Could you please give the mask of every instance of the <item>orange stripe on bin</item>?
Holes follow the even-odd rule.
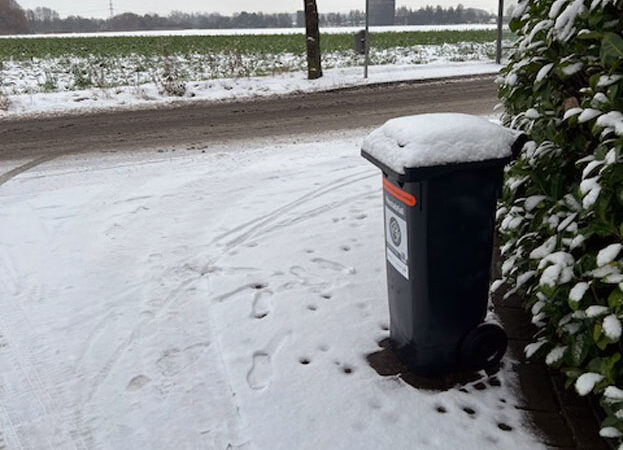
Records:
[[[416,206],[416,200],[414,196],[406,192],[395,186],[386,179],[384,177],[383,181],[383,185],[384,189],[390,193],[396,198],[402,202],[409,206]]]

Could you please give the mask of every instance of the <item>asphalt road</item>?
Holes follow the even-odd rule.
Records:
[[[364,87],[310,94],[299,94],[248,101],[211,103],[199,102],[178,107],[131,111],[118,111],[80,115],[47,117],[27,119],[8,119],[0,122],[0,160],[46,159],[69,153],[77,153],[150,149],[172,146],[227,142],[233,140],[352,129],[376,126],[393,117],[429,112],[459,112],[477,114],[491,113],[497,101],[493,75]]]

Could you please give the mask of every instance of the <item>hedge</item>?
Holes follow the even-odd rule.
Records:
[[[600,433],[603,437],[617,439],[622,450],[623,424],[623,367],[621,342],[623,311],[623,36],[623,0],[523,0],[516,8],[509,26],[519,37],[497,83],[504,107],[503,124],[527,133],[531,140],[526,144],[520,157],[508,170],[503,197],[498,216],[502,238],[502,279],[492,285],[494,290],[504,282],[510,289],[506,295],[524,294],[538,330],[533,343],[526,347],[526,355],[544,358],[548,365],[558,368],[566,375],[568,388],[573,386],[580,395],[598,394],[606,415]]]

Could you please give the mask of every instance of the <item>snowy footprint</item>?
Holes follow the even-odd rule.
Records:
[[[270,385],[273,375],[272,359],[284,344],[291,331],[287,331],[274,336],[265,349],[254,352],[252,360],[252,365],[247,375],[247,382],[250,388],[254,390],[262,390],[266,388]]]
[[[254,352],[252,363],[252,367],[247,376],[247,381],[250,388],[256,390],[261,390],[267,387],[270,383],[272,376],[272,368],[271,359],[269,355],[263,351]]]
[[[324,282],[319,276],[311,273],[302,267],[294,265],[290,269],[290,274],[297,278],[293,280],[288,281],[279,287],[278,290],[289,290],[301,286],[309,287],[315,290],[321,290],[327,287],[328,283]]]
[[[322,258],[315,258],[311,260],[314,264],[318,264],[321,268],[334,271],[339,272],[346,274],[355,274],[357,270],[353,267],[349,267],[339,263]]]
[[[254,294],[254,298],[252,310],[252,317],[257,319],[261,319],[269,315],[272,311],[272,307],[270,299],[272,295],[272,291],[268,290],[260,290]]]

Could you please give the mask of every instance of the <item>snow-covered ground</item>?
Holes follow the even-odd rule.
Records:
[[[312,81],[306,80],[306,74],[300,71],[271,76],[259,77],[226,78],[186,83],[186,94],[181,97],[167,96],[157,83],[147,83],[135,86],[124,86],[113,88],[97,88],[46,93],[19,94],[7,96],[9,103],[7,111],[0,110],[0,118],[55,113],[79,113],[90,111],[110,109],[151,107],[178,104],[202,100],[218,101],[288,94],[299,92],[316,92],[375,83],[430,79],[453,76],[497,73],[501,66],[488,62],[468,62],[462,63],[439,62],[423,65],[394,65],[372,66],[368,80],[363,80],[363,69],[359,67],[325,70],[322,79]]]
[[[31,449],[59,448],[258,449],[544,449],[531,433],[517,404],[515,381],[509,357],[499,377],[502,386],[480,390],[472,384],[442,392],[415,389],[396,377],[381,377],[369,366],[365,356],[379,350],[377,343],[388,336],[380,172],[359,156],[360,144],[369,129],[341,134],[234,143],[208,148],[201,145],[141,152],[59,157],[24,172],[0,185],[0,384],[0,447]],[[0,163],[0,175],[24,164],[25,160]]]
[[[131,31],[123,32],[77,33],[36,34],[28,35],[4,35],[0,38],[14,38],[87,37],[137,36],[220,36],[253,35],[294,34],[305,34],[304,28],[259,28],[255,29],[198,29],[176,30]],[[376,26],[370,27],[370,32],[387,32],[432,31],[455,30],[459,31],[468,30],[491,30],[497,28],[496,24],[456,24],[452,25],[421,25],[399,26]],[[363,27],[322,27],[321,34],[334,34],[355,33]]]

